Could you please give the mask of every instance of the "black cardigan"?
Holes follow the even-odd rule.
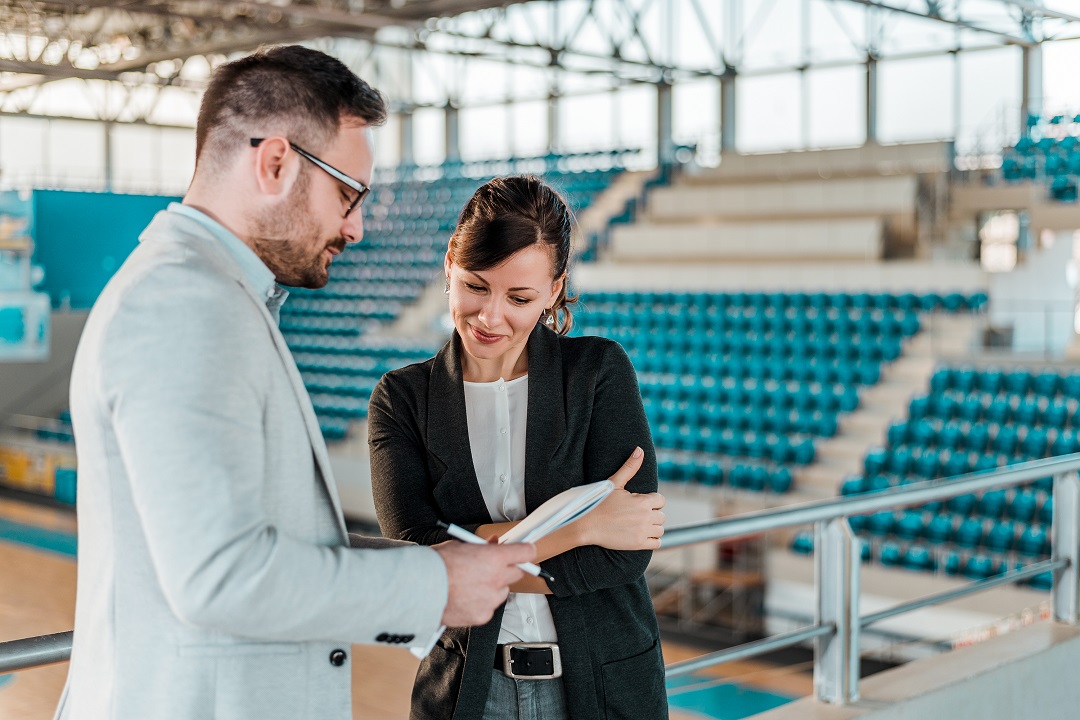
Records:
[[[528,339],[529,374],[524,495],[528,512],[564,489],[610,477],[639,445],[646,452],[642,467],[626,489],[643,494],[658,489],[656,458],[633,367],[619,344],[599,337],[566,338],[539,324]],[[368,418],[374,500],[382,532],[385,536],[430,545],[450,539],[435,523],[438,519],[472,529],[491,522],[474,470],[468,434],[459,342],[457,335],[431,360],[387,373],[372,394]],[[648,720],[668,717],[659,631],[644,575],[651,551],[612,551],[594,545],[574,549],[541,563],[557,579],[547,597],[559,638],[569,716],[574,720],[613,719]],[[488,694],[503,609],[484,627],[448,629],[419,669],[412,697],[412,720],[481,718]]]

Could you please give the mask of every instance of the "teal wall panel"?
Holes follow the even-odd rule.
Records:
[[[35,190],[33,196],[34,209],[33,232],[35,244],[35,262],[45,268],[45,279],[40,289],[49,294],[54,307],[66,305],[78,309],[90,307],[106,283],[138,243],[138,237],[154,215],[179,197],[45,190]]]

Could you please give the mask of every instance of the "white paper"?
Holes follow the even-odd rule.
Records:
[[[593,509],[613,491],[615,486],[609,479],[569,489],[547,500],[514,527],[502,535],[499,540],[500,544],[527,542],[534,542],[583,516]]]

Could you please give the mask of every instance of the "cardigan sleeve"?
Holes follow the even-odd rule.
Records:
[[[413,413],[402,407],[406,404],[401,392],[395,388],[392,377],[388,374],[377,384],[370,399],[368,419],[368,433],[373,496],[380,529],[385,537],[429,546],[450,539],[449,535],[436,524],[439,518],[428,477],[425,448]]]
[[[629,491],[636,493],[655,492],[658,487],[657,462],[649,428],[642,403],[635,370],[622,347],[615,342],[606,343],[598,368],[591,415],[584,448],[583,466],[585,479],[590,482],[609,477],[624,463],[637,445],[645,451],[642,466],[626,486]],[[543,561],[542,566],[557,579],[549,586],[555,596],[564,597],[582,594],[629,583],[643,576],[651,558],[652,551],[616,551],[596,546],[583,546]]]

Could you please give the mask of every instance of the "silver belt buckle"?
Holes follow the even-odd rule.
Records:
[[[538,642],[532,643],[521,642],[505,644],[502,648],[502,671],[508,677],[514,679],[532,680],[553,679],[561,677],[562,671],[560,651],[557,643],[545,642]],[[549,648],[552,654],[553,673],[545,675],[518,675],[513,672],[511,653],[512,648]]]

